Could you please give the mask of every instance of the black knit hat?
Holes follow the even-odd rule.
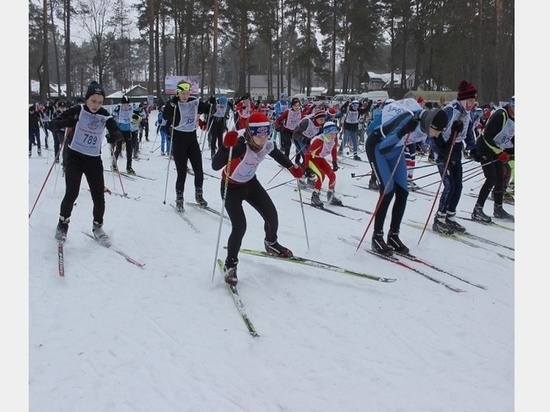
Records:
[[[85,100],[88,100],[88,98],[95,94],[97,94],[102,95],[105,99],[105,92],[102,86],[98,83],[96,81],[92,81],[88,87],[85,97]]]
[[[421,120],[420,124],[422,132],[429,134],[429,129],[432,128],[437,131],[443,131],[447,125],[448,121],[447,116],[444,110],[438,109],[426,109],[422,111],[420,118]]]
[[[477,90],[475,86],[465,80],[462,80],[459,85],[458,88],[457,96],[457,100],[466,100],[471,98],[475,99],[477,94]]]

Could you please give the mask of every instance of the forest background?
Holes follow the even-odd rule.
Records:
[[[267,75],[268,94],[277,100],[281,91],[291,90],[290,85],[298,85],[303,92],[310,96],[312,87],[326,87],[329,97],[337,91],[355,93],[365,91],[369,72],[391,73],[389,95],[400,99],[408,90],[402,75],[400,84],[394,84],[394,74],[414,73],[413,90],[455,90],[461,79],[466,79],[477,86],[479,99],[482,103],[508,101],[515,89],[515,6],[513,0],[306,0],[29,0],[29,96],[31,96],[30,79],[41,82],[40,99],[44,101],[49,98],[48,84],[67,85],[67,96],[81,96],[91,80],[97,80],[110,90],[120,90],[138,82],[157,98],[162,96],[163,83],[166,75],[197,75],[212,95],[217,88],[231,88],[238,97],[249,90],[251,75]]]

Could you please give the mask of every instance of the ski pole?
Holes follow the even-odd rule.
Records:
[[[174,144],[173,138],[174,124],[175,120],[176,110],[178,110],[177,106],[174,107],[174,108],[172,121],[170,133],[170,145],[169,158],[167,168],[164,197],[163,204],[166,204],[167,191],[168,183],[168,179],[170,167],[173,151],[173,142]]]
[[[275,179],[275,178],[284,168],[281,167],[279,171],[266,183],[268,184]],[[295,153],[294,156],[293,155],[290,159],[292,162],[293,160],[296,156],[299,153]]]
[[[115,143],[111,145],[111,161],[113,166],[115,166],[115,170],[119,178],[120,183],[122,191],[125,197],[128,194],[126,193],[122,182],[122,178],[120,172],[118,168],[117,162],[115,154],[115,147],[113,147],[117,144]]]
[[[287,184],[293,181],[295,179],[291,179],[291,180],[284,182],[268,188],[265,190],[268,191],[276,188]]]
[[[369,176],[372,174],[372,171],[371,171],[364,174],[356,174],[352,172],[351,175],[352,178],[360,179],[361,178]]]
[[[308,250],[310,250],[309,240],[307,228],[305,215],[302,197],[302,194],[299,181],[300,180],[296,179],[297,186],[299,197],[300,204],[302,215],[305,233],[306,241]]]
[[[53,169],[53,168],[56,164],[55,160],[51,166],[48,172],[40,190],[28,216],[30,220],[30,218],[35,208],[45,186]],[[65,131],[64,140],[63,138],[63,143],[60,148],[59,153],[61,154],[64,144],[69,132],[69,130],[73,130],[72,129],[67,127]]]
[[[217,237],[215,252],[214,264],[212,274],[212,278],[211,280],[213,284],[217,264],[218,252],[221,234],[221,232],[224,216],[225,205],[227,196],[228,186],[230,175],[232,156],[233,146],[230,146],[228,160],[226,167],[226,173],[224,185],[224,194],[222,202],[222,205],[220,213],[220,220]]]

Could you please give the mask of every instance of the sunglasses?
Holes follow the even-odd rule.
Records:
[[[191,87],[192,86],[188,83],[182,83],[177,85],[177,89],[180,91],[189,91]]]

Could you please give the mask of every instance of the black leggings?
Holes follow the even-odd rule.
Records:
[[[278,224],[278,214],[275,206],[272,200],[266,191],[259,182],[255,176],[250,181],[244,184],[229,184],[225,201],[225,207],[232,225],[232,229],[227,244],[227,261],[237,263],[237,258],[247,226],[246,216],[242,205],[243,201],[248,202],[260,215],[264,221],[265,239],[270,242],[274,242],[277,240]],[[225,190],[225,182],[221,181],[221,195],[223,200]]]
[[[195,189],[202,189],[204,177],[202,161],[202,156],[200,147],[198,143],[196,132],[182,132],[174,130],[171,145],[172,154],[177,171],[177,176],[175,186],[176,193],[182,193],[183,195],[187,173],[187,164],[190,160],[194,175],[194,181]]]
[[[105,208],[104,181],[103,164],[100,156],[96,157],[85,156],[67,147],[66,146],[65,171],[65,179],[66,185],[65,194],[60,207],[60,215],[66,218],[70,217],[76,200],[80,191],[80,187],[83,175],[85,176],[89,186],[93,203],[93,220],[99,223],[103,223]]]

